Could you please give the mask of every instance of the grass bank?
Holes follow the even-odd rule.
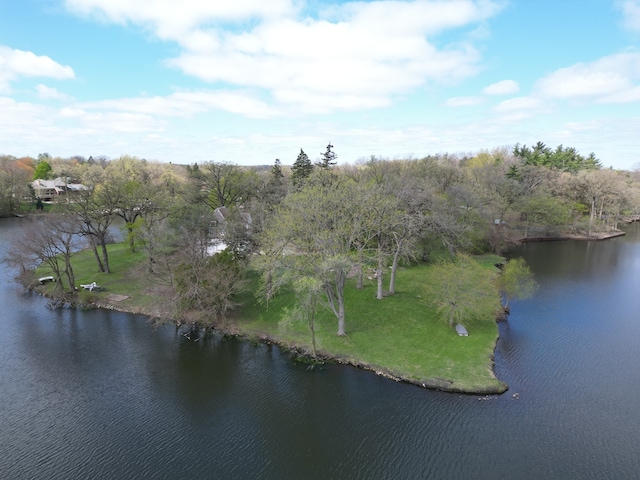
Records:
[[[430,284],[438,282],[429,266],[422,265],[398,270],[396,294],[377,301],[375,284],[371,282],[358,291],[354,282],[348,282],[345,294],[347,336],[337,337],[337,319],[326,309],[320,309],[316,321],[316,338],[318,353],[326,358],[372,370],[382,375],[426,387],[455,392],[486,394],[502,393],[508,388],[493,375],[493,354],[498,335],[495,312],[488,312],[481,318],[466,323],[469,337],[459,337],[456,332],[439,318],[426,293]],[[112,274],[98,273],[92,251],[79,252],[73,259],[78,284],[95,282],[105,289],[97,292],[79,291],[80,303],[93,302],[104,307],[171,319],[171,309],[162,294],[162,287],[153,278],[133,273],[145,262],[144,254],[130,254],[123,244],[108,245]],[[268,340],[304,352],[311,351],[311,335],[306,322],[287,321],[287,311],[294,307],[295,299],[292,293],[283,293],[271,301],[268,308],[259,304],[253,296],[257,279],[251,276],[248,290],[239,298],[242,305],[228,318],[228,330],[248,338]],[[493,275],[500,257],[488,256],[481,259],[489,275]],[[42,276],[47,273],[43,269],[36,274]]]
[[[93,251],[87,249],[77,253],[72,258],[72,265],[74,269],[77,290],[77,301],[79,305],[94,306],[144,314],[148,316],[166,319],[171,317],[171,306],[163,294],[166,288],[158,279],[144,274],[147,258],[143,252],[131,253],[125,243],[107,245],[111,274],[99,272]],[[78,286],[96,282],[101,289],[93,291],[83,290]],[[50,271],[44,266],[36,270],[36,278],[51,275]],[[45,294],[51,293],[54,288],[54,284],[47,284],[42,288]]]

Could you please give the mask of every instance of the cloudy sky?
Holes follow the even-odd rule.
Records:
[[[438,153],[463,153],[541,141],[550,146],[572,146],[585,155],[593,151],[605,166],[630,170],[640,163],[640,0],[390,0],[368,1],[307,0],[0,0],[0,154],[36,156],[45,151],[54,156],[103,155],[113,158],[126,154],[167,162],[188,163],[216,160],[246,165],[293,162],[301,148],[315,160],[331,141],[342,164],[375,155],[390,158],[418,157]]]

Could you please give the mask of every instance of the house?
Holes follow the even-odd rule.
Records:
[[[69,193],[76,193],[81,191],[88,190],[88,187],[77,183],[67,183],[67,180],[60,177],[53,180],[49,180],[37,179],[29,184],[34,191],[36,198],[40,198],[45,201],[50,201],[56,198],[57,196]]]
[[[48,180],[38,179],[30,183],[35,193],[35,196],[47,201],[51,200],[59,195],[66,193],[66,182],[62,182],[60,178],[53,180]]]
[[[213,213],[214,218],[215,226],[221,227],[222,231],[224,231],[224,226],[226,225],[228,216],[229,216],[229,211],[227,207],[223,206],[215,209]],[[240,217],[244,224],[246,230],[251,231],[252,219],[250,214],[242,210],[242,207],[239,207],[240,213]]]
[[[208,252],[211,255],[224,250],[228,247],[227,241],[231,238],[234,245],[234,249],[244,249],[248,243],[251,234],[252,220],[250,213],[244,212],[239,206],[239,214],[240,222],[229,225],[229,215],[231,213],[227,207],[219,207],[214,210],[213,215],[213,220],[210,225],[209,230],[210,242]],[[230,226],[232,232],[227,231]],[[242,232],[243,225],[245,232]]]

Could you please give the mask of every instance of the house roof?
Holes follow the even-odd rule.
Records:
[[[39,190],[52,189],[58,192],[62,192],[66,189],[74,191],[86,190],[89,188],[81,184],[67,184],[61,177],[51,180],[37,179],[30,183],[34,190]]]
[[[218,222],[223,223],[226,221],[226,217],[228,216],[229,212],[228,208],[223,206],[224,207],[219,207],[215,209],[213,213],[214,217]],[[240,217],[248,227],[252,224],[252,219],[251,215],[247,212],[241,212]]]

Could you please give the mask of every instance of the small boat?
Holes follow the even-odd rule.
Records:
[[[468,336],[468,332],[464,326],[460,324],[458,324],[455,326],[456,332],[457,332],[459,336]]]
[[[39,281],[40,284],[45,284],[43,283],[51,282],[55,281],[55,278],[52,276],[46,276],[44,277],[40,277],[38,281]]]

